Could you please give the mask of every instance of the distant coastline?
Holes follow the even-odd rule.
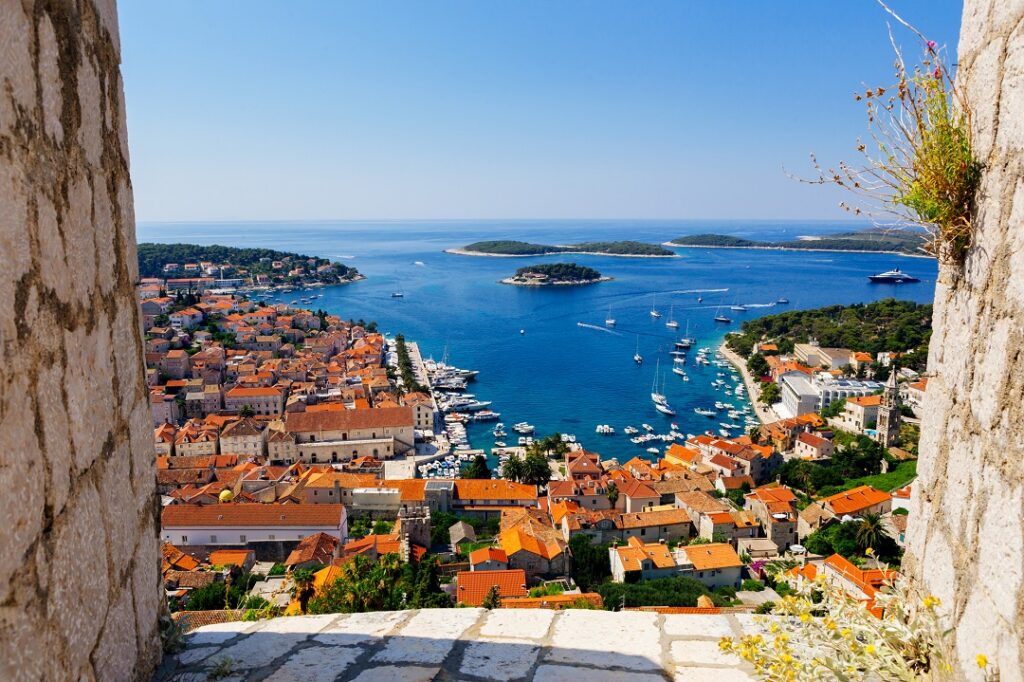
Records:
[[[475,251],[471,251],[461,248],[444,249],[444,253],[456,255],[480,257],[513,258],[525,258],[545,256],[584,255],[604,256],[630,258],[679,258],[679,254],[665,255],[628,254],[599,252],[591,251],[558,251],[547,253],[535,253],[513,254],[490,253]]]
[[[803,248],[788,246],[762,245],[745,245],[741,246],[727,245],[693,244],[680,244],[669,241],[661,243],[664,246],[678,248],[716,249],[760,250],[779,251],[809,252],[851,253],[896,255],[906,257],[934,260],[934,256],[922,253],[918,254],[892,250],[848,249],[824,248]],[[809,243],[814,241],[808,239]]]

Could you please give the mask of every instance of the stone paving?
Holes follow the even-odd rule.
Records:
[[[652,682],[668,680],[729,682],[752,679],[739,660],[721,652],[717,643],[722,636],[738,636],[757,627],[749,615],[664,615],[644,612],[450,609],[338,615],[285,617],[256,622],[236,622],[206,626],[189,634],[185,650],[165,659],[156,679],[177,682],[199,682],[204,680],[290,682],[330,680],[366,682],[465,680],[469,682],[531,680],[550,682]]]

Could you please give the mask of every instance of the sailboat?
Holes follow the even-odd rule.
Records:
[[[605,321],[605,325],[613,328],[616,324],[616,320],[612,317],[611,312],[611,306],[609,306],[607,319],[606,317]]]
[[[716,311],[716,315],[713,320],[720,323],[731,324],[732,320],[728,317],[721,314],[721,310],[719,307]]]
[[[656,308],[656,299],[655,295],[652,295],[652,308],[650,312],[650,315],[655,318],[660,318],[661,314]]]
[[[656,370],[654,376],[654,382],[652,386],[652,390],[650,396],[655,405],[667,403],[667,399],[664,394],[658,392],[658,374],[660,370],[660,358],[656,365]]]
[[[636,350],[633,358],[637,365],[642,364],[643,360],[642,356],[639,352],[639,337],[637,334],[636,341]]]
[[[669,319],[666,323],[666,327],[674,329],[678,329],[679,323],[673,319],[674,311],[674,305],[670,306],[670,310]]]
[[[674,344],[677,349],[684,350],[691,348],[695,343],[695,339],[689,336],[689,325],[687,320],[685,335]]]

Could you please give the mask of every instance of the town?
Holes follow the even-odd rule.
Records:
[[[736,351],[724,345],[715,356],[741,372],[760,419],[743,436],[677,433],[665,447],[634,456],[590,450],[573,436],[521,437],[519,446],[495,448],[500,463],[492,473],[485,451],[472,449],[460,429],[468,402],[458,394],[476,374],[422,357],[415,341],[381,335],[374,326],[284,303],[268,305],[247,298],[251,292],[214,290],[198,280],[175,292],[175,281],[144,277],[137,288],[145,334],[145,355],[160,496],[165,590],[175,616],[186,629],[223,620],[293,613],[326,613],[459,605],[513,608],[768,611],[791,591],[791,580],[823,575],[869,606],[900,564],[916,462],[917,415],[928,380],[900,363],[906,348],[876,354],[766,338]],[[393,588],[366,597],[363,583],[383,573],[394,575]]]

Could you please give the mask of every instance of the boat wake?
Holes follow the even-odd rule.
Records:
[[[709,289],[697,289],[677,290],[673,290],[668,293],[675,294],[707,293],[720,293],[727,292],[730,290],[727,288],[713,288]]]
[[[776,306],[776,302],[771,302],[769,303],[745,303],[741,305],[746,308],[771,308]]]
[[[615,330],[604,327],[597,325],[581,322],[577,322],[577,326],[581,327],[595,330],[611,334],[617,336],[623,336],[623,334]]]

